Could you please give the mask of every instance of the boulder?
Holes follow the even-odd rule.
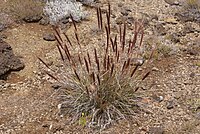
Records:
[[[39,22],[42,18],[42,16],[40,15],[35,15],[31,16],[28,16],[22,19],[27,23],[35,23]]]
[[[2,40],[0,40],[0,79],[3,79],[5,75],[6,76],[10,71],[18,71],[24,68],[25,67],[24,63],[22,63],[18,57],[13,54],[13,51],[10,45],[4,41]]]

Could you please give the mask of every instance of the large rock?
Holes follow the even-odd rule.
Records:
[[[28,16],[23,18],[23,20],[27,23],[35,23],[39,22],[42,18],[42,16],[40,15],[35,15],[31,16]]]
[[[21,62],[19,58],[14,55],[12,50],[11,46],[2,40],[0,40],[0,79],[1,79],[7,74],[11,71],[18,71],[24,68],[25,67],[24,63]]]

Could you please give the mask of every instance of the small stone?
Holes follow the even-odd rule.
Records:
[[[0,32],[6,29],[7,25],[6,27],[6,24],[2,24],[0,21]]]
[[[164,27],[163,24],[157,24],[155,27],[158,34],[161,35],[166,35],[167,32]]]
[[[159,71],[159,69],[155,67],[154,68],[153,66],[152,71]]]
[[[169,35],[169,39],[173,42],[176,43],[180,42],[180,36],[182,36],[177,33],[172,33],[174,34]]]
[[[124,16],[128,16],[131,11],[129,8],[122,8],[121,14]]]
[[[49,34],[45,34],[43,37],[44,40],[47,41],[55,41],[56,39],[54,34],[50,33],[51,34],[47,33]]]
[[[69,23],[69,17],[64,17],[66,18],[62,18],[60,21],[60,23],[66,24]]]
[[[135,21],[134,17],[128,17],[127,21],[129,24],[133,24]]]
[[[173,109],[174,107],[174,102],[173,101],[169,101],[167,105],[167,109]]]
[[[177,92],[176,94],[175,92],[175,99],[180,99],[183,94],[181,92]]]
[[[200,120],[200,112],[197,112],[196,114],[196,118]]]
[[[187,51],[188,54],[193,55],[198,55],[199,51],[197,49],[193,48],[189,48]]]
[[[150,127],[149,130],[149,134],[164,134],[164,130],[163,127]]]
[[[143,69],[141,68],[139,68],[138,71],[143,71]]]
[[[197,30],[193,27],[192,26],[191,24],[186,24],[183,29],[182,31],[184,36],[185,35],[191,33],[193,33]]]
[[[158,101],[160,102],[164,100],[164,97],[162,96],[158,96]]]
[[[4,88],[7,88],[11,86],[10,83],[6,83],[4,86]]]
[[[49,20],[44,18],[42,18],[39,22],[40,25],[48,25],[49,24]]]
[[[42,18],[42,16],[40,15],[35,15],[33,16],[28,16],[22,19],[26,22],[29,23],[35,23],[39,22]]]
[[[0,85],[3,86],[5,85],[5,81],[4,80],[0,80]]]
[[[122,3],[118,3],[118,7],[121,7],[125,4]]]
[[[163,96],[153,95],[152,98],[157,101],[160,102],[161,102],[165,99],[164,98]]]
[[[180,5],[180,3],[176,0],[164,0],[167,4],[172,5]]]
[[[142,58],[132,58],[131,61],[131,65],[140,66],[144,63],[144,59]]]
[[[8,37],[4,34],[0,34],[0,39],[6,39]]]
[[[54,84],[53,83],[52,88],[57,89],[58,89],[62,86],[59,84]]]
[[[120,25],[124,23],[126,19],[127,18],[125,18],[122,16],[118,17],[116,19],[116,24]]]
[[[191,78],[195,77],[195,73],[193,71],[190,75],[190,77],[193,77]]]

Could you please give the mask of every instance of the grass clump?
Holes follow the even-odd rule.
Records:
[[[75,31],[74,32],[77,45],[73,44],[65,33],[63,33],[57,28],[55,28],[55,34],[57,41],[57,47],[64,65],[60,74],[50,68],[40,57],[39,60],[51,71],[46,73],[65,87],[64,91],[63,108],[66,103],[65,112],[72,117],[71,118],[72,123],[79,121],[83,124],[91,127],[94,126],[102,129],[116,121],[123,119],[127,119],[134,116],[137,108],[135,92],[139,89],[141,84],[149,75],[151,71],[146,71],[143,73],[137,71],[141,66],[149,63],[140,59],[141,57],[140,50],[142,49],[142,45],[144,32],[142,23],[138,22],[135,22],[135,29],[134,33],[130,39],[127,39],[127,29],[126,23],[119,27],[119,33],[115,34],[111,33],[110,22],[110,17],[111,9],[109,4],[106,14],[106,18],[107,24],[103,25],[101,9],[97,8],[98,27],[101,31],[105,31],[101,42],[105,45],[95,47],[87,51],[85,46],[82,44],[79,38],[79,32],[75,22],[71,16]]]
[[[189,8],[195,8],[199,9],[200,5],[200,0],[187,0],[186,3]]]

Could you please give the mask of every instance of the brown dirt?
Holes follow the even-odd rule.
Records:
[[[13,72],[8,78],[6,87],[0,89],[0,133],[23,134],[31,133],[32,134],[44,133],[49,134],[54,133],[58,134],[79,133],[94,133],[94,131],[75,124],[72,125],[68,124],[68,118],[59,116],[59,110],[57,107],[59,103],[58,99],[58,91],[53,89],[48,82],[49,78],[41,73],[40,65],[37,59],[37,56],[45,59],[45,57],[51,57],[48,59],[54,63],[51,64],[57,64],[59,57],[55,46],[55,42],[47,42],[42,39],[44,34],[52,31],[49,26],[43,26],[36,24],[21,24],[3,32],[8,38],[4,40],[11,45],[16,55],[20,56],[26,67],[21,72]],[[150,133],[151,129],[157,127],[158,129],[156,132],[163,130],[165,134],[200,134],[200,107],[200,68],[199,70],[200,59],[199,54],[195,55],[190,55],[183,52],[168,56],[160,58],[153,63],[157,70],[153,72],[148,79],[148,83],[152,86],[143,88],[148,89],[139,91],[142,95],[141,105],[145,108],[145,111],[141,112],[136,115],[135,119],[130,122],[122,121],[106,130],[101,133],[118,133],[143,134]],[[160,15],[160,19],[171,17],[171,14],[167,14],[172,7],[165,6],[164,0],[159,2],[152,0],[154,2],[147,8],[137,8],[137,14],[140,11],[153,14]],[[88,9],[91,14],[89,21],[85,21],[78,25],[80,32],[85,33],[91,32],[94,27],[94,17],[95,19],[94,9]],[[113,0],[111,3],[116,12],[120,10],[117,4],[122,3],[126,6],[130,6],[134,15],[136,9],[131,7],[136,7],[133,1],[120,2],[116,0]],[[94,42],[90,38],[94,36],[91,34],[83,34],[84,38],[89,38],[85,42]],[[171,100],[173,103],[173,109],[167,109],[168,104]],[[182,24],[175,25],[171,24],[166,26],[172,29]],[[163,99],[160,103],[155,98],[162,95]],[[71,28],[66,32],[70,35],[73,33]],[[183,46],[179,45],[180,49],[183,47],[187,49],[186,45]],[[147,36],[150,32],[147,28]],[[103,7],[106,7],[103,1]]]

